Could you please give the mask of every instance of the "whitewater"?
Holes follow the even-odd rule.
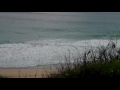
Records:
[[[60,62],[64,62],[65,56],[66,55],[68,56],[70,52],[71,57],[75,57],[80,53],[82,53],[92,47],[95,48],[99,46],[100,45],[107,45],[109,41],[110,37],[115,37],[117,40],[117,46],[120,47],[120,38],[119,40],[120,35],[119,31],[120,25],[120,13],[118,12],[0,12],[0,67],[31,67],[39,65],[43,65],[56,64]]]

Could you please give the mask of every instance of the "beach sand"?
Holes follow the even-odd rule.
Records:
[[[45,78],[46,72],[49,73],[50,72],[54,72],[55,70],[55,68],[52,68],[47,66],[45,67],[38,67],[38,70],[37,67],[33,67],[21,68],[0,68],[0,75],[2,76],[6,76],[11,78]],[[37,75],[36,73],[37,71]],[[35,76],[36,74],[36,77]]]

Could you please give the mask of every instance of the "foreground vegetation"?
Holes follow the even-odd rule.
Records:
[[[112,40],[111,39],[107,46],[104,46],[102,45],[98,47],[94,51],[92,46],[91,49],[87,51],[86,50],[84,54],[77,56],[79,57],[74,58],[74,62],[71,62],[70,57],[71,56],[66,57],[65,55],[65,61],[64,65],[63,63],[57,64],[59,65],[55,68],[57,68],[57,72],[50,73],[45,77],[50,78],[72,78],[89,79],[105,79],[116,78],[120,78],[120,49],[118,48],[117,47],[117,40],[116,42]]]

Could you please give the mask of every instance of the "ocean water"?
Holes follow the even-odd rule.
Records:
[[[91,46],[95,47],[101,44],[107,45],[108,41],[109,40],[111,36],[117,38],[118,40],[118,46],[120,46],[120,31],[119,33],[120,25],[120,12],[0,12],[0,67],[27,67],[40,65],[55,64],[64,61],[64,57],[69,54],[70,51],[72,57],[73,56],[77,56],[78,52],[76,49],[77,48],[80,52],[81,53]]]

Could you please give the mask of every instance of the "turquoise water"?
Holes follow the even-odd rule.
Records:
[[[91,42],[92,46],[97,46],[100,42],[104,44],[108,44],[105,42],[107,42],[110,37],[110,36],[117,37],[119,43],[120,33],[119,34],[120,23],[120,13],[118,12],[0,12],[0,67],[24,67],[35,66],[39,63],[41,65],[51,64],[49,63],[55,64],[65,59],[64,58],[65,53],[68,53],[68,49],[72,51],[74,56],[76,53],[74,46],[83,51],[84,47],[89,46]]]

